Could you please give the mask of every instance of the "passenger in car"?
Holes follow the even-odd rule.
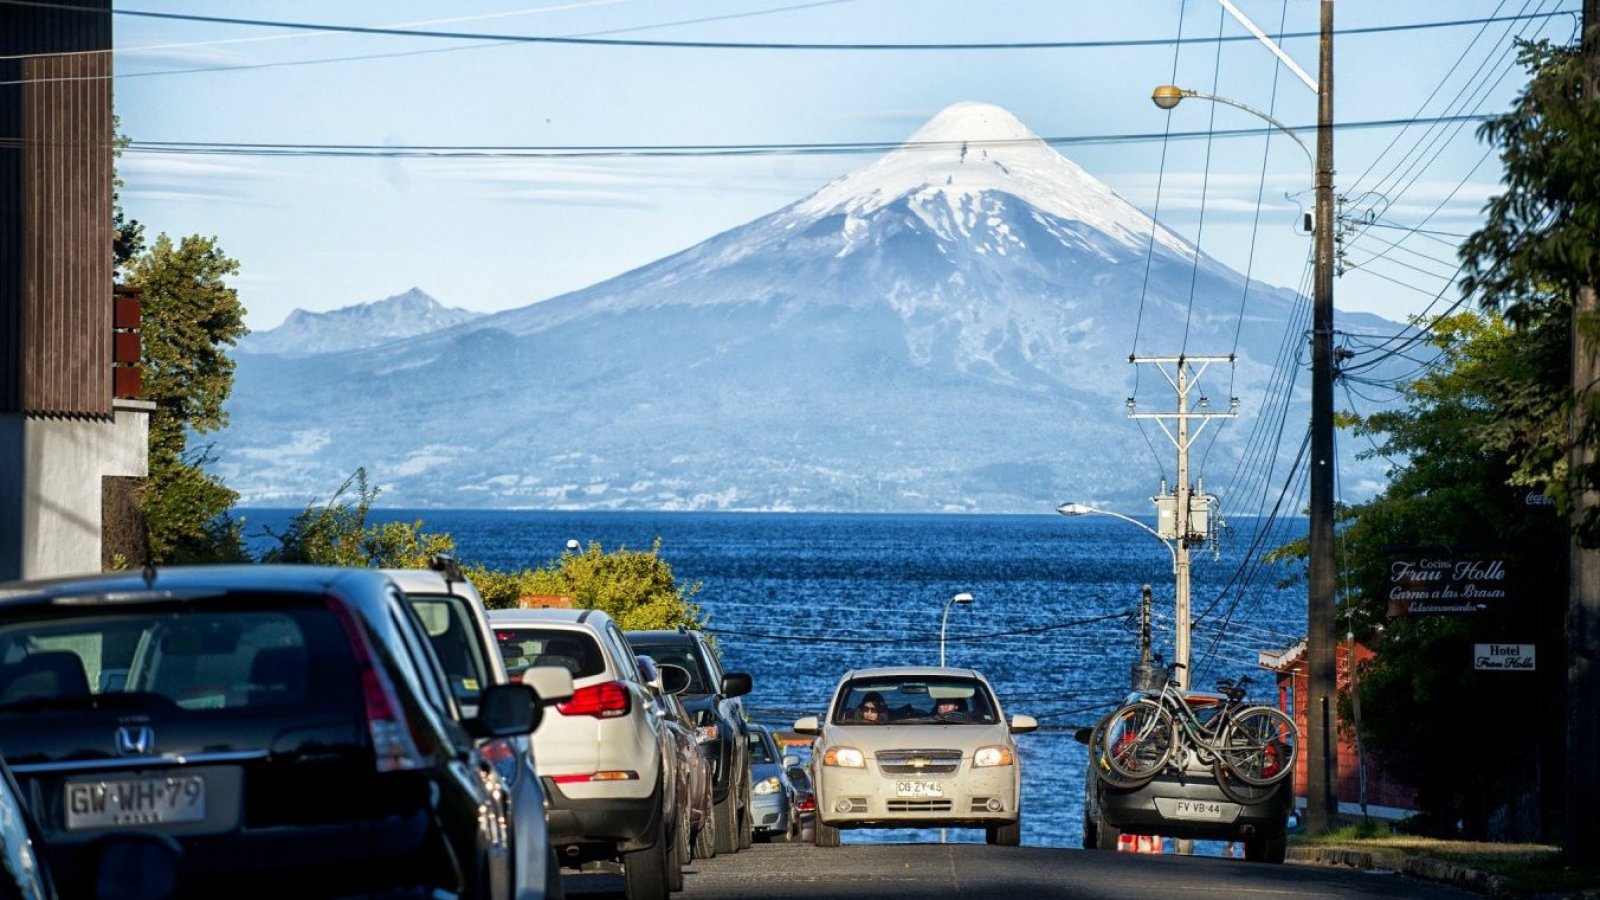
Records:
[[[888,718],[886,705],[882,696],[876,692],[868,692],[857,709],[854,719],[867,724],[887,724]]]
[[[964,698],[954,697],[944,697],[937,700],[934,711],[935,715],[941,719],[955,720],[962,721],[967,719],[967,705]]]

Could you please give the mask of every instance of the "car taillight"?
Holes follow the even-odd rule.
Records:
[[[796,809],[801,812],[814,812],[816,805],[814,798],[808,797],[796,801]]]
[[[591,716],[604,719],[625,716],[630,712],[632,697],[624,681],[612,681],[576,689],[571,698],[557,706],[557,712],[567,716]]]
[[[381,773],[422,768],[426,763],[417,740],[401,710],[401,706],[392,684],[377,666],[366,634],[346,608],[330,598],[326,606],[337,618],[349,640],[358,671],[367,722],[374,752],[376,769]]]

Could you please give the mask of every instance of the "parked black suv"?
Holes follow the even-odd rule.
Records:
[[[1096,766],[1097,750],[1091,745],[1085,779],[1083,847],[1087,849],[1116,850],[1121,834],[1242,842],[1246,859],[1282,864],[1286,852],[1288,819],[1293,805],[1292,777],[1263,788],[1232,784],[1232,797],[1218,785],[1212,764],[1199,762],[1191,753],[1180,770],[1170,766],[1146,784],[1132,790],[1114,787],[1101,778]],[[1185,699],[1193,705],[1216,705],[1224,699],[1216,693],[1184,692]],[[1090,744],[1094,729],[1080,728],[1075,736],[1080,743]]]
[[[177,898],[258,895],[509,897],[505,791],[474,739],[523,735],[535,728],[540,713],[533,690],[521,684],[483,685],[475,716],[463,718],[412,606],[389,578],[374,570],[281,566],[191,568],[0,586],[0,748],[42,833],[44,851],[63,897],[94,896],[110,875],[131,886],[151,877],[173,880]],[[166,871],[129,872],[124,848],[132,837],[171,851]]]
[[[713,768],[713,815],[717,853],[727,853],[750,847],[753,839],[748,755],[749,733],[740,697],[752,691],[752,676],[741,672],[724,672],[716,654],[702,633],[685,629],[674,631],[630,631],[625,636],[638,654],[652,657],[657,663],[680,666],[691,674],[690,686],[678,696],[701,729],[702,744]]]

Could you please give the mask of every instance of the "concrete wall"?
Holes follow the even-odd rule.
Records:
[[[9,477],[0,477],[0,581],[96,572],[101,570],[102,510],[102,478],[109,476],[145,476],[148,463],[148,418],[155,405],[142,401],[117,401],[111,420],[63,419],[0,414],[0,471]]]

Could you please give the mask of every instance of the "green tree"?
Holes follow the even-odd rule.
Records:
[[[625,630],[700,628],[706,623],[700,608],[692,602],[701,585],[679,586],[669,563],[661,557],[659,538],[649,551],[628,550],[625,546],[606,553],[599,543],[591,543],[583,552],[565,552],[561,558],[544,566],[515,573],[497,572],[480,565],[469,568],[468,575],[491,608],[515,607],[520,597],[528,594],[572,597],[575,607],[603,610]]]
[[[293,518],[282,534],[268,532],[279,544],[262,554],[261,562],[388,568],[424,568],[434,555],[454,553],[454,539],[448,534],[423,532],[423,521],[374,523],[369,521],[372,504],[380,492],[378,488],[369,484],[365,468],[358,470],[338,488],[325,505],[310,504]],[[346,498],[352,487],[356,492],[353,500]]]
[[[244,556],[236,528],[224,519],[238,497],[219,478],[204,471],[209,459],[207,449],[189,447],[190,432],[204,434],[227,424],[223,404],[231,390],[234,364],[225,351],[246,333],[238,294],[224,280],[238,273],[238,263],[226,256],[211,238],[190,236],[176,245],[163,233],[150,248],[127,266],[127,282],[143,289],[143,398],[157,404],[149,424],[149,474],[141,496],[150,562],[173,563],[239,559]]]
[[[1471,655],[1474,642],[1531,640],[1559,614],[1559,599],[1538,578],[1560,568],[1559,523],[1549,509],[1527,506],[1528,484],[1544,483],[1532,462],[1561,432],[1560,404],[1549,395],[1547,373],[1561,361],[1566,345],[1564,319],[1532,315],[1519,327],[1494,316],[1465,312],[1423,323],[1442,361],[1403,388],[1404,406],[1357,420],[1354,431],[1377,442],[1365,455],[1395,460],[1386,491],[1369,502],[1340,511],[1339,549],[1342,622],[1378,653],[1360,675],[1363,741],[1397,777],[1418,788],[1417,805],[1436,827],[1463,821],[1469,834],[1487,836],[1491,820],[1537,820],[1535,751],[1544,715],[1527,699],[1528,684],[1472,669]],[[1470,615],[1388,617],[1387,589],[1390,563],[1399,551],[1446,554],[1484,548],[1505,559],[1519,580],[1512,591],[1517,608]],[[1342,727],[1352,727],[1352,709],[1347,696],[1341,698]],[[1305,555],[1304,541],[1283,555]],[[1493,711],[1494,728],[1483,727],[1487,711]]]
[[[1478,296],[1485,308],[1502,312],[1512,324],[1536,327],[1567,316],[1592,346],[1600,343],[1600,319],[1590,310],[1573,315],[1579,295],[1600,285],[1600,105],[1600,98],[1585,95],[1584,60],[1579,45],[1523,43],[1519,58],[1532,77],[1510,112],[1484,123],[1479,134],[1500,147],[1506,191],[1488,202],[1486,224],[1465,242],[1460,253],[1465,268],[1463,293]],[[1565,459],[1569,441],[1564,437],[1519,459],[1519,477],[1542,482],[1564,513],[1571,511],[1576,493],[1600,488],[1600,456],[1567,479]],[[1592,446],[1600,435],[1600,394],[1591,391],[1572,435],[1578,442]],[[1582,546],[1600,546],[1600,506],[1585,510],[1576,526]],[[1570,382],[1554,381],[1554,376],[1570,377],[1570,361],[1547,372],[1553,396],[1570,392]],[[1551,406],[1551,398],[1538,397],[1539,407]],[[1570,411],[1570,398],[1562,397],[1563,409]]]

